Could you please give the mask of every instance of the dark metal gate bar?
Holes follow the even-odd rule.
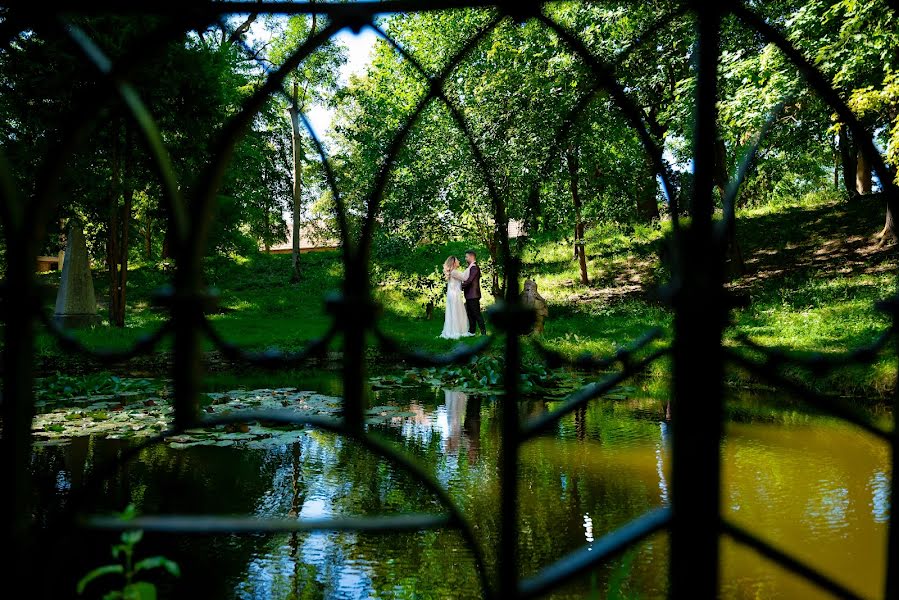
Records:
[[[857,598],[851,590],[723,518],[720,509],[720,451],[725,363],[747,369],[800,398],[889,442],[894,465],[899,429],[886,430],[840,401],[809,391],[781,374],[784,365],[798,364],[822,373],[844,365],[871,363],[886,347],[896,350],[897,298],[881,304],[893,317],[893,326],[874,344],[843,355],[801,358],[743,340],[759,361],[721,344],[731,305],[722,277],[726,227],[734,227],[732,205],[743,174],[742,168],[727,190],[724,224],[713,221],[712,172],[716,137],[717,68],[721,20],[730,14],[783,51],[819,95],[851,129],[883,185],[889,208],[899,212],[897,188],[869,135],[820,72],[774,28],[739,2],[688,2],[655,23],[610,65],[593,56],[576,34],[543,13],[544,2],[500,2],[444,0],[333,3],[277,2],[254,4],[231,1],[199,4],[188,9],[160,0],[127,3],[67,2],[33,11],[13,4],[0,25],[1,49],[23,30],[63,32],[97,73],[96,85],[84,94],[58,153],[46,158],[36,192],[26,199],[15,186],[9,164],[0,148],[0,215],[9,255],[1,297],[4,323],[2,429],[0,444],[0,480],[10,482],[3,496],[2,531],[12,558],[3,564],[7,583],[28,577],[39,558],[37,534],[31,522],[29,469],[33,412],[34,320],[40,321],[64,347],[112,363],[153,351],[164,337],[174,335],[175,420],[173,429],[132,448],[98,470],[94,479],[73,495],[68,520],[39,535],[62,535],[81,523],[104,529],[140,528],[168,532],[269,532],[324,529],[377,531],[457,528],[472,552],[486,597],[535,597],[552,590],[662,529],[670,530],[669,596],[679,598],[713,598],[718,591],[719,536],[723,533],[839,597]],[[640,354],[661,333],[655,329],[611,357],[570,361],[547,348],[537,347],[550,365],[619,366],[621,370],[572,394],[555,412],[521,423],[517,411],[522,335],[533,317],[518,300],[518,262],[510,246],[504,200],[462,111],[443,91],[444,80],[469,52],[506,19],[541,21],[589,66],[596,80],[588,95],[567,115],[557,137],[560,145],[596,91],[606,91],[639,135],[662,180],[672,211],[674,242],[670,303],[675,315],[672,346]],[[431,101],[443,102],[469,142],[491,198],[508,292],[492,311],[493,322],[502,333],[505,357],[502,415],[500,539],[479,540],[446,491],[425,470],[364,429],[366,334],[372,332],[383,349],[419,366],[461,363],[487,349],[491,339],[439,357],[408,350],[380,329],[368,277],[371,241],[381,198],[394,161],[411,129]],[[359,239],[351,237],[345,207],[322,145],[303,115],[303,120],[321,157],[336,204],[346,273],[340,294],[328,302],[334,320],[329,332],[298,353],[248,353],[222,339],[204,316],[205,295],[201,270],[211,206],[234,147],[270,95],[282,92],[285,77],[313,50],[346,27],[356,31],[369,26],[401,53],[428,83],[428,91],[395,134],[373,188]],[[87,515],[92,497],[104,480],[144,448],[190,427],[204,427],[261,420],[318,428],[353,439],[411,474],[438,498],[446,513],[318,520],[145,516],[126,524]],[[32,268],[66,160],[83,142],[104,107],[115,101],[123,102],[155,163],[175,232],[177,267],[173,289],[161,295],[172,316],[159,330],[126,351],[95,351],[85,348],[45,314]],[[672,505],[651,512],[594,542],[592,550],[575,551],[525,581],[518,574],[518,454],[520,445],[669,353],[673,364]],[[130,71],[187,30],[219,21],[228,14],[246,14],[250,8],[268,13],[325,15],[329,23],[274,71],[219,134],[214,159],[199,181],[195,201],[186,205],[155,123],[128,81]],[[655,32],[688,13],[696,22],[697,50],[694,149],[695,187],[691,198],[682,197],[673,184],[659,148],[614,72],[625,56]],[[203,419],[197,409],[204,335],[229,358],[270,370],[294,366],[322,353],[339,334],[343,348],[344,418],[339,421],[269,411]],[[494,9],[495,19],[473,35],[440,73],[431,74],[372,21],[383,13],[464,8]],[[107,12],[169,15],[167,24],[146,36],[119,64],[112,64],[84,33],[67,22],[66,15]],[[884,597],[899,598],[899,531],[890,520]],[[496,544],[499,562],[493,574],[484,563],[482,544]],[[678,225],[678,205],[687,204],[693,219],[688,227]],[[891,506],[899,499],[892,485]]]

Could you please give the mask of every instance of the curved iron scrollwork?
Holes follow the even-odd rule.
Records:
[[[67,351],[87,352],[102,361],[124,360],[151,351],[166,335],[174,338],[175,420],[173,429],[128,450],[100,470],[72,500],[69,521],[60,528],[76,526],[115,529],[135,526],[81,514],[89,509],[92,491],[140,450],[190,428],[262,420],[300,427],[314,427],[354,440],[407,472],[434,495],[446,513],[311,521],[145,516],[138,522],[141,527],[166,532],[255,532],[337,529],[337,530],[390,531],[399,529],[458,528],[473,554],[485,597],[534,598],[585,572],[663,528],[671,531],[670,596],[713,597],[718,592],[719,537],[724,534],[839,597],[857,597],[851,590],[723,518],[720,505],[720,440],[723,413],[723,370],[727,363],[752,372],[828,413],[847,421],[890,444],[894,465],[899,435],[895,426],[890,432],[854,408],[797,384],[781,373],[781,366],[793,364],[820,374],[844,365],[870,362],[883,351],[896,349],[895,299],[885,304],[895,323],[873,344],[838,356],[798,356],[742,339],[743,349],[724,348],[722,337],[731,304],[723,285],[723,247],[728,228],[734,227],[734,203],[742,179],[767,127],[767,124],[742,161],[725,197],[724,223],[715,224],[712,211],[720,21],[730,14],[775,45],[850,129],[884,187],[886,202],[894,214],[899,213],[899,193],[871,136],[815,66],[785,36],[739,1],[714,6],[692,1],[656,21],[609,65],[593,55],[576,34],[543,13],[544,2],[490,2],[481,0],[388,0],[379,2],[322,3],[264,2],[251,8],[273,14],[319,14],[328,18],[277,70],[265,69],[268,78],[219,133],[209,168],[200,176],[195,198],[189,207],[184,201],[170,158],[151,115],[128,82],[129,72],[152,54],[152,50],[182,36],[188,28],[248,11],[249,3],[231,1],[203,3],[186,11],[158,1],[129,2],[128,11],[172,16],[115,65],[101,51],[88,34],[64,20],[63,15],[124,11],[116,2],[59,2],[54,14],[11,8],[0,28],[0,44],[29,29],[62,28],[77,52],[97,73],[96,85],[84,92],[57,153],[46,158],[35,193],[27,199],[17,189],[6,157],[0,151],[0,217],[10,254],[3,297],[3,434],[0,440],[0,476],[15,492],[4,495],[3,533],[14,558],[3,566],[14,576],[27,571],[27,561],[34,556],[29,533],[29,457],[33,398],[34,320],[43,325]],[[664,332],[652,330],[608,358],[582,357],[573,361],[532,341],[549,366],[569,364],[585,369],[621,368],[571,394],[557,410],[521,424],[517,410],[521,344],[533,316],[518,299],[518,259],[512,254],[506,219],[506,205],[462,109],[447,94],[443,82],[465,57],[505,20],[540,22],[588,67],[595,80],[563,120],[546,165],[560,152],[580,113],[604,90],[636,131],[670,199],[674,255],[670,298],[675,317],[670,346],[652,347]],[[415,107],[394,134],[368,199],[360,236],[354,239],[347,224],[347,212],[326,152],[305,114],[300,116],[321,159],[337,210],[345,274],[340,296],[329,302],[333,319],[329,332],[296,353],[248,353],[223,339],[203,314],[209,299],[201,284],[201,267],[212,204],[233,150],[270,95],[282,93],[287,74],[344,27],[357,31],[369,26],[407,60],[428,85]],[[59,175],[106,105],[117,97],[139,131],[156,168],[168,212],[175,227],[176,271],[172,290],[165,298],[171,319],[127,351],[90,351],[49,317],[35,300],[40,294],[31,271],[45,224],[56,200]],[[501,335],[437,357],[407,349],[380,328],[368,280],[369,251],[382,196],[401,146],[432,99],[443,103],[469,144],[491,200],[500,248],[500,265],[507,279],[506,295],[490,315]],[[519,447],[567,415],[653,364],[659,357],[671,357],[673,467],[671,506],[650,512],[521,581],[518,569],[517,475]],[[383,349],[415,365],[446,365],[470,360],[501,339],[505,356],[496,573],[488,572],[482,544],[448,493],[421,467],[364,427],[366,334],[373,334]],[[677,19],[695,18],[698,44],[694,189],[691,197],[682,199],[656,141],[616,74],[629,53]],[[270,369],[293,367],[323,353],[339,335],[343,345],[344,411],[342,420],[307,418],[283,412],[245,413],[205,420],[198,409],[200,343],[204,336],[230,360]],[[495,9],[494,18],[474,32],[438,74],[430,74],[412,54],[375,23],[376,15],[387,13],[462,8]],[[892,519],[889,528],[885,588],[887,598],[899,598],[899,535]],[[689,201],[690,226],[678,226],[678,206]],[[898,506],[896,486],[892,486],[892,506]]]

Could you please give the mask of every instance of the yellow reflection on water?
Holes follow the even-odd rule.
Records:
[[[889,457],[887,445],[849,426],[841,424],[817,424],[813,427],[754,424],[728,424],[722,456],[723,470],[722,509],[728,518],[861,595],[872,598],[881,597],[885,571],[886,527],[889,516]],[[831,596],[726,538],[722,542],[722,596],[729,598],[827,598]]]

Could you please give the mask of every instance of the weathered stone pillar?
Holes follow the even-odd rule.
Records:
[[[536,282],[532,280],[526,280],[524,284],[524,288],[521,299],[523,305],[532,309],[535,311],[535,320],[532,332],[538,334],[542,334],[544,330],[544,322],[548,314],[547,304],[544,298],[539,294]]]
[[[68,232],[64,263],[62,267],[61,280],[56,302],[55,315],[56,322],[65,327],[83,327],[98,324],[97,305],[91,274],[90,263],[81,224],[71,224]]]

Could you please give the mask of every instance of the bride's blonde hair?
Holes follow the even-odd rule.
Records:
[[[458,260],[455,256],[451,255],[445,261],[443,265],[443,272],[445,277],[449,278],[451,272],[455,267],[455,265]]]

